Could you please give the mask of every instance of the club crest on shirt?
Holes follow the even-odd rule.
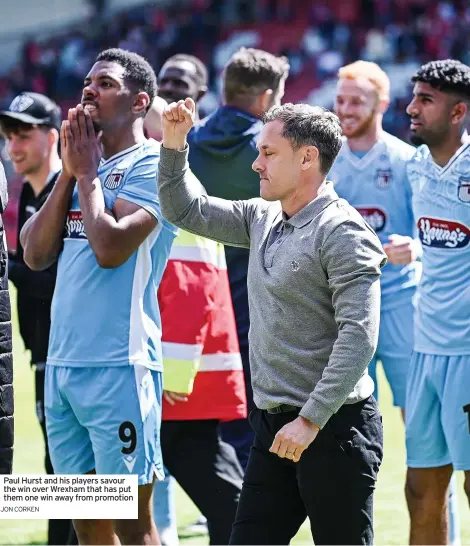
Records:
[[[423,245],[438,248],[462,248],[467,246],[470,240],[470,229],[466,226],[457,222],[431,218],[421,217],[417,223],[420,239]]]
[[[470,178],[468,177],[460,177],[459,179],[458,192],[458,196],[459,200],[465,203],[470,203]]]
[[[66,238],[75,239],[85,239],[87,238],[84,226],[83,219],[81,211],[77,210],[70,210],[68,213],[65,228],[66,233],[65,236]]]
[[[377,233],[383,230],[386,224],[387,217],[385,211],[377,207],[356,207],[356,208],[363,218],[376,233]]]
[[[120,185],[124,176],[125,172],[125,170],[113,170],[110,174],[106,176],[104,183],[104,186],[106,189],[113,190],[117,189]]]
[[[391,169],[378,169],[376,172],[376,186],[380,189],[388,189],[390,186],[393,177]]]

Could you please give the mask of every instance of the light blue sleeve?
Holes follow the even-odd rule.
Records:
[[[118,199],[122,199],[133,203],[143,208],[155,217],[158,221],[163,222],[163,218],[161,213],[157,189],[157,182],[159,155],[150,153],[146,155],[135,163],[130,170],[122,187],[117,196]]]
[[[413,227],[413,232],[412,236],[417,244],[418,254],[417,261],[421,261],[422,255],[422,247],[413,207],[413,192],[416,191],[416,186],[414,187],[417,183],[415,179],[416,177],[416,167],[415,156],[413,155],[406,163],[405,173],[406,193],[410,216]]]

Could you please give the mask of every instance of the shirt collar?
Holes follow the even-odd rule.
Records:
[[[121,151],[106,159],[102,158],[101,156],[100,163],[100,167],[102,167],[109,164],[119,158],[126,156],[126,155],[142,146],[144,143],[148,141],[148,139],[143,140],[145,141],[141,141],[126,149]]]
[[[46,180],[46,186],[50,183],[55,176],[60,172],[60,168],[59,170],[54,170],[50,171],[50,172]]]
[[[319,195],[308,204],[296,213],[293,217],[287,218],[284,212],[282,212],[282,219],[285,224],[289,224],[296,228],[301,228],[311,221],[326,207],[333,202],[339,199],[331,181],[326,181]]]

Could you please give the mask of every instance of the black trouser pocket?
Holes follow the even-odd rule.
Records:
[[[356,404],[346,405],[341,408],[337,414],[332,417],[326,427],[346,457],[361,474],[370,476],[373,480],[377,480],[378,473],[383,459],[383,431],[382,418],[374,398],[370,398]]]

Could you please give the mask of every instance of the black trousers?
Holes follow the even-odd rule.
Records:
[[[35,366],[36,413],[42,430],[45,446],[45,468],[47,474],[54,474],[50,457],[45,420],[44,397],[45,375],[45,364],[41,363]],[[78,545],[78,540],[71,520],[57,519],[50,519],[48,525],[48,545]]]
[[[249,416],[256,436],[250,455],[230,544],[245,545],[289,544],[308,515],[313,539],[316,545],[342,545],[373,544],[373,496],[379,469],[383,456],[383,439],[382,420],[375,398],[371,397],[362,402],[344,406],[332,417],[297,463],[279,457],[268,451],[278,430],[297,417],[298,411],[272,415],[262,410],[254,410]]]
[[[240,494],[243,476],[242,470],[233,447],[223,442],[219,436],[218,420],[190,420],[186,421],[163,421],[161,429],[161,443],[164,463],[169,472],[176,480],[202,513],[207,518],[210,540],[210,544],[227,545],[229,540]]]

